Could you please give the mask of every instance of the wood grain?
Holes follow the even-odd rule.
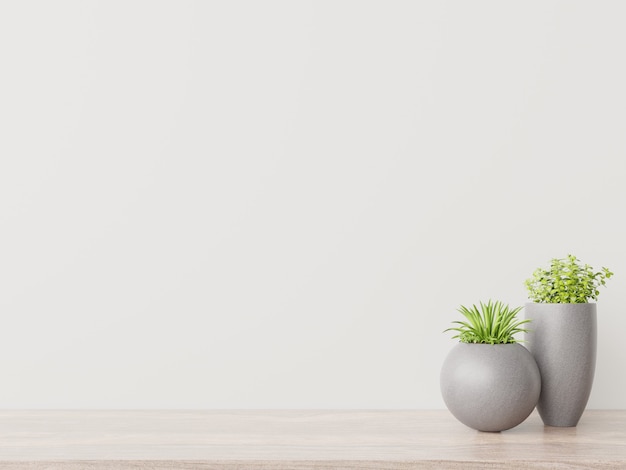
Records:
[[[386,469],[393,470],[415,468],[547,468],[570,469],[593,468],[626,468],[626,411],[586,411],[577,428],[545,428],[536,414],[514,429],[500,433],[483,433],[472,430],[459,423],[446,411],[282,411],[0,411],[0,469],[89,469],[100,470],[112,468],[161,469],[309,469]]]

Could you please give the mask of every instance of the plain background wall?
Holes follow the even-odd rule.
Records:
[[[439,391],[439,369],[454,341],[441,332],[457,317],[457,306],[494,298],[517,306],[527,301],[523,281],[552,258],[572,253],[595,267],[609,266],[616,274],[599,298],[599,355],[590,408],[626,408],[625,222],[626,74],[626,3],[615,1],[429,1],[249,1],[195,2],[173,1],[8,1],[0,3],[0,381],[0,408],[444,408]]]

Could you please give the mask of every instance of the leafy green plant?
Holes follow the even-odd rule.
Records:
[[[575,256],[568,254],[566,258],[553,258],[548,269],[537,268],[531,278],[524,281],[529,293],[529,300],[540,303],[587,303],[590,299],[597,300],[599,293],[598,287],[606,285],[606,280],[615,274],[603,266],[598,272],[587,264],[583,265]]]
[[[460,326],[446,329],[445,331],[456,331],[459,333],[452,338],[458,338],[460,342],[467,343],[498,344],[516,343],[518,342],[514,337],[515,334],[528,331],[520,326],[531,320],[517,320],[516,315],[523,307],[518,307],[513,309],[499,301],[493,302],[489,300],[486,305],[480,302],[480,309],[474,305],[470,308],[461,305],[458,311],[464,315],[467,321],[453,321]]]

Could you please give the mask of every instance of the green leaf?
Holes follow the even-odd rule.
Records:
[[[455,321],[452,323],[459,326],[449,328],[444,331],[454,331],[459,332],[452,338],[467,343],[499,344],[514,343],[518,342],[513,336],[516,334],[528,331],[520,326],[531,320],[516,320],[516,315],[521,311],[522,307],[518,307],[513,309],[499,301],[494,302],[490,300],[487,303],[479,302],[479,307],[473,305],[470,307],[460,306],[458,310],[465,318],[468,321]]]
[[[590,299],[597,300],[599,293],[598,287],[606,285],[606,280],[614,274],[607,268],[603,267],[597,272],[588,264],[582,264],[573,254],[569,254],[564,258],[553,258],[550,262],[550,269],[537,268],[529,279],[524,282],[529,295],[529,299],[535,302],[554,303],[585,303]]]

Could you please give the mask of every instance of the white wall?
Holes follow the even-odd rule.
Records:
[[[440,364],[455,342],[442,332],[457,316],[456,307],[494,297],[518,306],[526,301],[523,282],[536,267],[571,252],[594,266],[609,266],[616,274],[599,300],[599,357],[591,408],[626,408],[626,321],[622,298],[626,288],[625,218],[626,74],[624,55],[626,3],[605,1],[431,1],[250,1],[193,2],[173,1],[17,1],[0,3],[0,313],[0,408],[443,408],[438,385]]]

